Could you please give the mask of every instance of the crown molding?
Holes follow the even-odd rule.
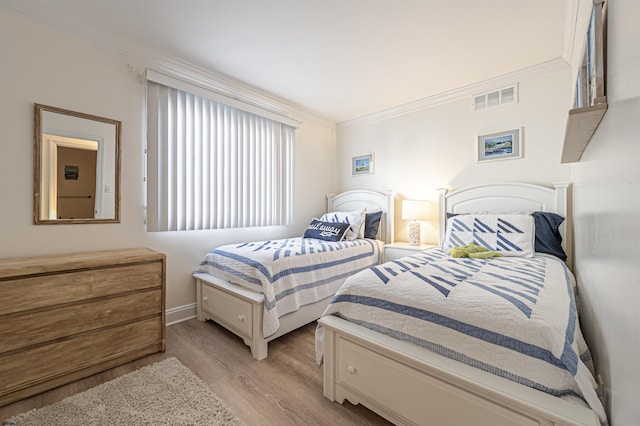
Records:
[[[296,116],[303,115],[306,121],[312,121],[321,125],[333,127],[335,123],[301,106],[233,78],[227,75],[204,68],[146,46],[138,45],[109,34],[96,31],[89,26],[83,28],[67,24],[43,13],[36,3],[19,0],[4,0],[0,6],[11,13],[15,13],[33,21],[53,27],[63,32],[77,37],[88,43],[92,43],[128,58],[133,62],[139,62],[137,71],[142,79],[146,68],[150,67],[162,72],[185,77],[189,80],[208,89],[229,97],[284,116],[301,123]],[[134,64],[130,63],[128,67],[132,70]]]
[[[336,129],[341,130],[382,121],[422,110],[465,98],[475,94],[514,84],[521,80],[525,79],[548,72],[559,70],[568,66],[567,61],[560,57],[533,66],[468,85],[444,92],[385,110],[336,124]]]
[[[324,126],[335,127],[335,123],[301,106],[249,85],[226,75],[205,69],[179,59],[145,47],[134,50],[128,47],[116,46],[114,47],[124,53],[126,49],[127,55],[145,64],[144,68],[151,67],[159,71],[178,76],[183,76],[190,81],[203,87],[238,101],[250,104],[289,118],[296,121],[302,126],[302,119]]]

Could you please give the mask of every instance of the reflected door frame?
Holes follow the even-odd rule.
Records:
[[[65,136],[52,134],[45,131],[42,135],[41,168],[41,173],[40,204],[41,215],[46,211],[46,216],[45,220],[57,220],[57,151],[58,147],[62,147],[97,151],[96,172],[96,183],[94,213],[94,218],[100,218],[103,204],[103,195],[101,190],[103,185],[102,178],[102,174],[104,155],[104,144],[100,137],[93,140],[85,138],[78,138],[71,136]]]

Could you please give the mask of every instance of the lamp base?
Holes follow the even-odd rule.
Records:
[[[412,222],[410,223],[409,224],[409,245],[416,246],[420,245],[420,223],[418,222]]]

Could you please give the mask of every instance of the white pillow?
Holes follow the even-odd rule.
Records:
[[[364,238],[364,232],[366,212],[366,207],[362,209],[349,212],[343,212],[337,211],[324,214],[320,219],[322,222],[328,222],[349,223],[351,226],[345,236],[344,240],[354,240],[360,238]]]
[[[447,220],[446,234],[442,250],[448,251],[452,247],[466,246],[471,242],[485,247],[490,250],[498,252],[504,256],[533,257],[534,253],[535,229],[533,216],[526,214],[465,214],[452,217]]]

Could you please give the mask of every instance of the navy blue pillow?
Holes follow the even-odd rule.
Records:
[[[559,227],[565,219],[565,218],[557,214],[549,212],[543,212],[537,211],[532,214],[534,218],[535,226],[535,251],[553,255],[563,260],[568,258],[561,245],[562,241],[562,237],[559,231]]]
[[[364,238],[375,239],[378,233],[379,226],[381,218],[382,211],[378,211],[380,212],[368,213],[365,216],[365,225]]]
[[[333,241],[335,242],[342,241],[347,231],[350,227],[350,224],[338,222],[324,222],[314,218],[305,232],[302,238],[313,238],[328,241]]]

